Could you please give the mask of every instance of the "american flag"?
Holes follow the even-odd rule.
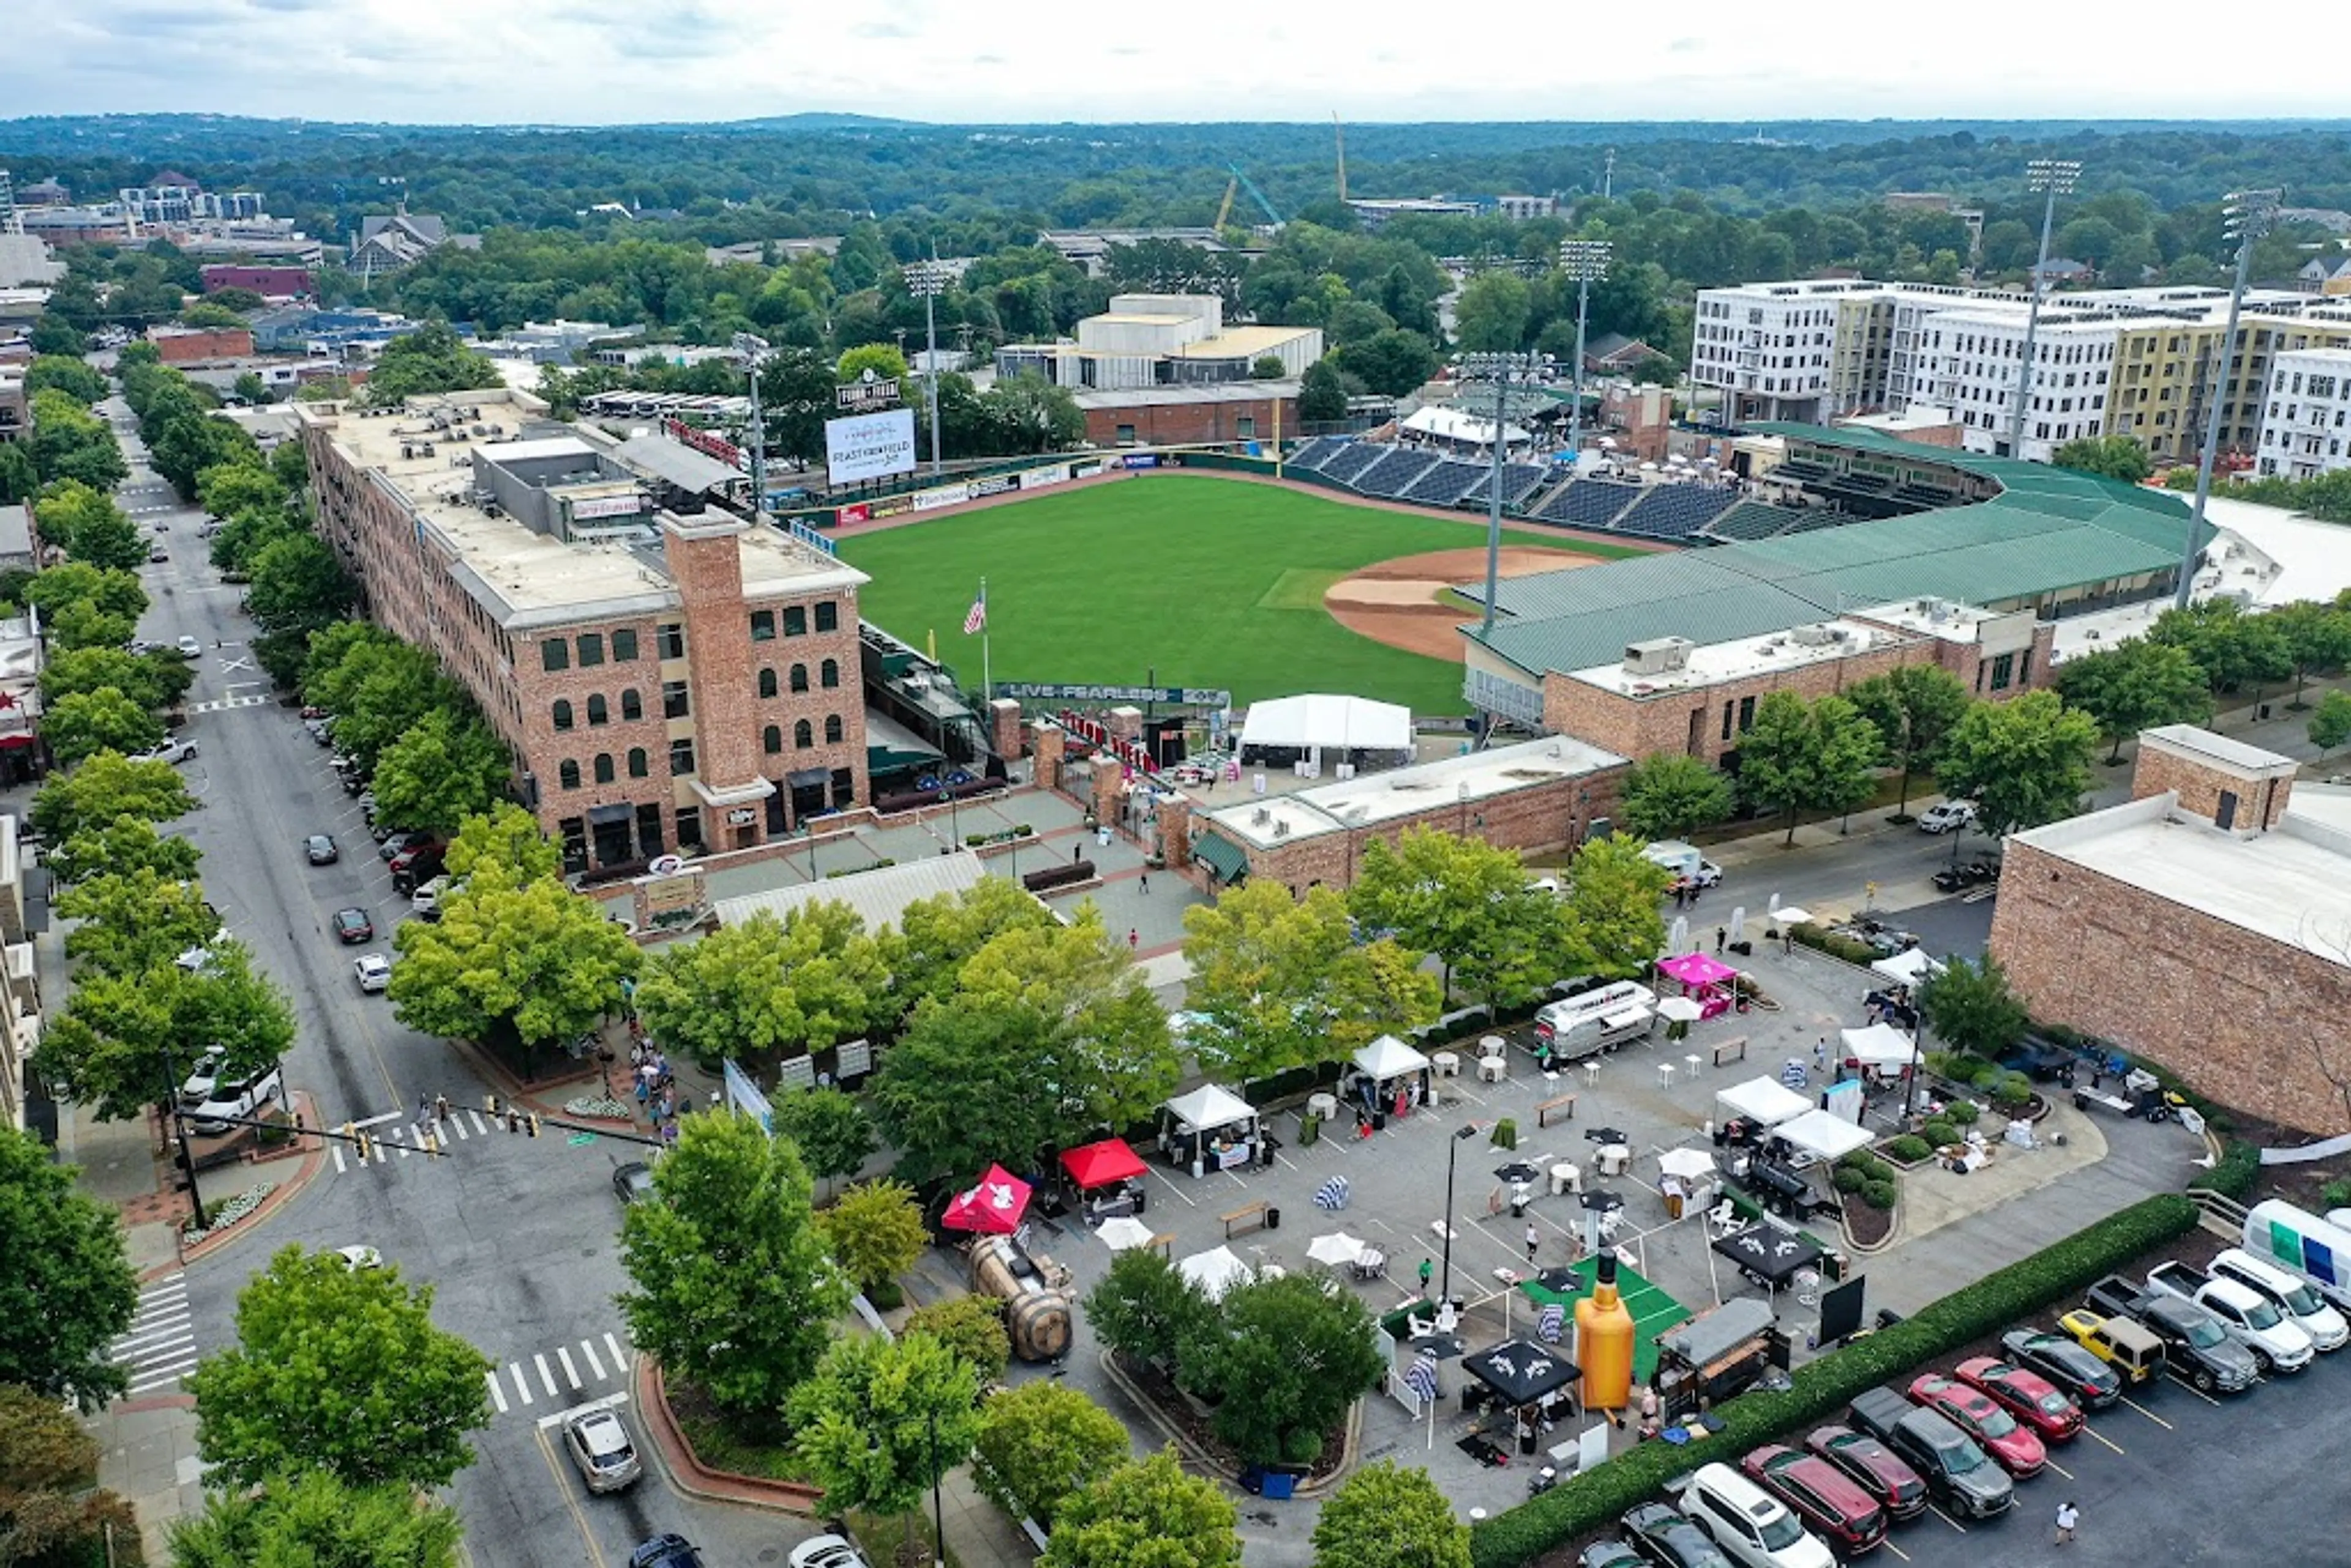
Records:
[[[967,635],[976,634],[985,629],[987,618],[987,608],[984,586],[967,613],[963,624],[963,633]]]
[[[1425,1404],[1434,1402],[1437,1397],[1437,1363],[1434,1356],[1425,1353],[1416,1358],[1404,1376],[1405,1385]]]

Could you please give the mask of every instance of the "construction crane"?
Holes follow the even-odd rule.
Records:
[[[1278,228],[1283,225],[1285,221],[1269,200],[1238,163],[1228,165],[1233,183],[1249,194],[1264,213],[1271,225]],[[1228,187],[1227,198],[1228,209],[1233,193]]]
[[[1213,225],[1216,230],[1222,231],[1229,219],[1239,184],[1239,178],[1237,169],[1229,179]]]
[[[1337,112],[1333,111],[1334,134],[1337,156],[1337,192],[1339,200],[1343,204],[1348,198],[1346,170],[1344,152],[1343,128]]]

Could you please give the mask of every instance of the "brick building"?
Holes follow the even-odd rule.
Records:
[[[207,294],[228,288],[245,289],[266,298],[307,298],[314,292],[314,276],[308,268],[299,267],[214,264],[200,268],[203,289]]]
[[[1528,853],[1580,844],[1595,820],[1614,816],[1625,758],[1559,736],[1372,774],[1217,810],[1203,816],[1191,833],[1192,856],[1227,883],[1247,876],[1280,882],[1299,894],[1316,883],[1343,890],[1351,885],[1365,844],[1375,838],[1395,844],[1408,827],[1433,827]]]
[[[2011,836],[1990,946],[2036,1017],[2111,1040],[2163,1065],[2213,1099],[2283,1125],[2327,1135],[2351,1131],[2351,1046],[2341,1023],[2351,1005],[2351,789],[2295,784],[2293,759],[2196,728],[2180,725],[2144,733],[2130,802]]]
[[[1299,382],[1285,380],[1078,392],[1072,398],[1086,416],[1086,444],[1096,447],[1196,444],[1273,438],[1277,431],[1297,432]]]
[[[857,592],[866,577],[815,547],[726,511],[657,511],[648,481],[613,457],[610,442],[543,420],[544,405],[524,393],[498,389],[415,399],[380,416],[335,403],[298,407],[324,536],[361,584],[370,615],[399,636],[429,649],[471,693],[517,758],[518,790],[576,871],[628,869],[670,850],[749,848],[868,797]]]
[[[148,328],[146,336],[165,363],[180,364],[214,360],[247,358],[255,352],[251,331],[242,329],[206,329],[159,326]]]

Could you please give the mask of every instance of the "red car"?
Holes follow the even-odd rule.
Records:
[[[1984,1393],[2032,1428],[2045,1443],[2071,1441],[2085,1426],[2085,1414],[2075,1401],[2046,1379],[2030,1370],[1991,1357],[1978,1357],[1960,1363],[1955,1375],[1961,1382]]]
[[[1842,1555],[1852,1556],[1870,1552],[1884,1540],[1887,1528],[1886,1513],[1874,1495],[1825,1458],[1783,1446],[1769,1444],[1748,1454],[1739,1467],[1747,1477],[1780,1500]]]
[[[1827,1461],[1868,1493],[1896,1521],[1907,1521],[1924,1512],[1929,1498],[1925,1482],[1912,1468],[1876,1439],[1843,1426],[1832,1425],[1812,1431],[1804,1443],[1808,1452]]]
[[[2024,1479],[2036,1474],[2047,1464],[2046,1449],[2039,1437],[1983,1392],[1938,1374],[1926,1374],[1914,1380],[1907,1392],[1913,1401],[1945,1416],[1979,1443],[2012,1479]]]

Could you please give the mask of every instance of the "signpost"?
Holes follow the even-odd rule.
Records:
[[[1073,683],[997,682],[995,690],[1000,695],[1028,701],[1140,704],[1162,703],[1176,706],[1222,709],[1232,706],[1229,690],[1149,685],[1122,685]]]
[[[900,382],[894,378],[883,379],[870,367],[862,372],[859,381],[840,386],[837,390],[837,406],[844,412],[854,413],[872,412],[891,406],[899,401]]]

